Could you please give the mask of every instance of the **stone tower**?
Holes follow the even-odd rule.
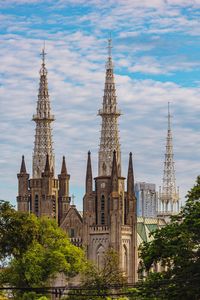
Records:
[[[42,63],[40,71],[40,76],[39,91],[37,105],[37,113],[32,117],[36,124],[33,158],[33,176],[29,180],[29,174],[27,174],[23,155],[20,172],[18,175],[18,195],[17,200],[18,206],[18,210],[23,211],[29,211],[34,213],[39,217],[45,216],[51,218],[55,218],[60,223],[64,217],[68,208],[70,202],[69,191],[69,183],[70,175],[68,175],[64,156],[62,164],[61,173],[56,179],[54,172],[55,168],[51,127],[51,122],[54,121],[54,117],[51,113],[47,79],[47,72],[45,60],[45,50],[43,49],[41,54],[42,56]]]
[[[166,148],[164,167],[163,181],[162,190],[160,187],[159,198],[159,216],[166,218],[169,218],[170,216],[179,212],[179,190],[176,186],[175,168],[174,164],[173,143],[172,136],[171,121],[171,117],[169,103],[168,104],[168,127],[167,131]]]
[[[18,195],[17,200],[18,206],[18,210],[26,212],[27,211],[29,211],[29,175],[26,171],[24,156],[22,156],[22,159],[20,171],[17,175],[18,179]]]
[[[109,54],[108,52],[108,61],[106,65],[106,76],[103,100],[103,108],[99,110],[99,114],[102,118],[102,123],[100,144],[99,153],[99,167],[98,176],[94,179],[95,185],[93,190],[92,177],[91,155],[88,151],[86,179],[86,192],[83,201],[83,243],[87,250],[88,258],[94,261],[100,268],[103,257],[106,250],[111,247],[119,254],[120,267],[128,279],[128,283],[134,283],[136,279],[136,200],[134,190],[134,179],[132,157],[130,152],[127,180],[127,186],[125,189],[125,177],[121,177],[121,158],[117,119],[121,115],[117,108],[113,70],[113,66],[111,54],[111,38],[108,43]]]
[[[98,175],[103,176],[108,175],[109,177],[111,173],[112,165],[113,151],[116,151],[116,156],[119,174],[121,173],[121,156],[119,139],[118,126],[118,118],[121,114],[117,107],[116,92],[114,78],[112,57],[111,56],[111,51],[112,47],[111,42],[111,38],[108,41],[108,58],[106,66],[106,74],[104,90],[103,103],[103,107],[99,110],[98,114],[102,117],[101,136],[100,141],[99,156],[99,160]]]
[[[41,54],[42,58],[42,63],[40,71],[40,80],[38,97],[37,106],[37,110],[35,115],[33,115],[33,120],[36,124],[35,135],[34,149],[33,156],[33,178],[41,178],[42,173],[44,169],[46,161],[46,155],[48,154],[49,158],[50,170],[54,169],[54,156],[52,142],[51,124],[54,120],[54,116],[51,113],[50,101],[49,97],[48,86],[47,75],[47,71],[45,63],[45,49],[43,49]]]

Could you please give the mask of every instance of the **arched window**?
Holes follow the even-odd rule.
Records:
[[[104,213],[105,207],[105,197],[103,194],[101,197],[101,225],[104,225],[105,223],[105,211]]]
[[[97,266],[100,270],[103,266],[104,264],[104,256],[105,250],[102,244],[100,244],[97,248],[96,255]]]
[[[101,211],[104,211],[105,207],[105,197],[103,194],[101,197]]]
[[[101,212],[101,225],[104,225],[105,223],[105,216],[104,212]]]
[[[38,217],[39,211],[39,197],[36,193],[35,197],[34,206],[35,213]]]
[[[123,245],[123,258],[122,256],[123,262],[122,260],[123,266],[122,264],[123,270],[126,276],[128,276],[128,251],[126,245]]]

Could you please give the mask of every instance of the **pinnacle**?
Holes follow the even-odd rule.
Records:
[[[85,184],[86,189],[86,193],[88,193],[92,192],[92,172],[91,157],[91,153],[89,150],[88,153],[87,163],[86,178],[86,184],[85,182],[86,186]]]
[[[62,175],[67,175],[67,171],[65,157],[64,155],[63,158],[61,172]]]
[[[44,172],[47,173],[45,172],[50,172],[50,167],[49,160],[49,156],[47,153],[46,158],[46,162]]]
[[[116,152],[114,149],[113,153],[113,157],[112,168],[112,176],[111,174],[112,178],[115,174],[116,175],[118,176],[118,170],[117,163]]]
[[[25,164],[24,155],[22,155],[22,160],[21,164],[20,173],[26,173],[26,168]]]
[[[132,156],[132,152],[130,152],[129,155],[129,163],[128,168],[127,183],[127,191],[129,195],[132,195],[134,190],[134,180],[133,165]]]

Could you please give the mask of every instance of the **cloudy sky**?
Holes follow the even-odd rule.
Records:
[[[66,156],[68,171],[71,175],[70,193],[75,195],[75,202],[81,210],[84,191],[87,150],[92,151],[93,175],[97,176],[97,159],[101,120],[96,111],[101,107],[105,73],[105,63],[107,55],[107,40],[111,32],[113,41],[113,56],[118,104],[123,113],[119,121],[123,168],[123,176],[127,174],[128,153],[132,151],[134,155],[135,180],[154,183],[158,186],[162,184],[163,166],[167,126],[167,102],[171,103],[174,150],[177,184],[180,188],[182,202],[187,191],[193,185],[200,170],[200,12],[200,0],[57,0],[0,0],[0,30],[1,34],[0,53],[0,143],[0,199],[10,200],[15,205],[17,192],[17,173],[20,167],[21,155],[25,155],[28,172],[32,174],[32,158],[35,124],[31,120],[36,108],[41,60],[40,53],[45,39],[46,45],[49,88],[52,110],[56,120],[53,125],[53,136],[56,161],[56,172],[60,171],[62,154]]]

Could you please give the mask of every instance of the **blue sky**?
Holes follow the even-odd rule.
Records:
[[[173,131],[175,162],[177,183],[180,187],[182,202],[188,189],[193,186],[200,169],[200,48],[200,0],[173,0],[169,1],[155,0],[107,0],[62,0],[58,1],[46,0],[0,0],[0,31],[1,35],[0,52],[0,129],[1,152],[0,157],[0,199],[10,200],[14,205],[17,192],[17,180],[16,175],[20,168],[21,154],[25,155],[27,170],[31,173],[35,124],[31,120],[36,108],[41,59],[40,54],[44,39],[46,43],[48,76],[52,112],[56,118],[53,127],[53,136],[56,161],[56,172],[60,171],[62,154],[66,156],[68,171],[71,175],[70,193],[75,195],[75,202],[81,210],[84,191],[86,159],[88,150],[92,151],[93,175],[97,176],[97,158],[100,133],[100,118],[96,114],[102,103],[104,83],[107,40],[111,32],[113,41],[113,55],[118,104],[123,113],[119,121],[123,168],[123,175],[127,174],[128,153],[132,151],[134,155],[135,180],[156,183],[157,187],[162,184],[163,165],[167,125],[167,102],[171,101],[171,109],[173,116]]]

